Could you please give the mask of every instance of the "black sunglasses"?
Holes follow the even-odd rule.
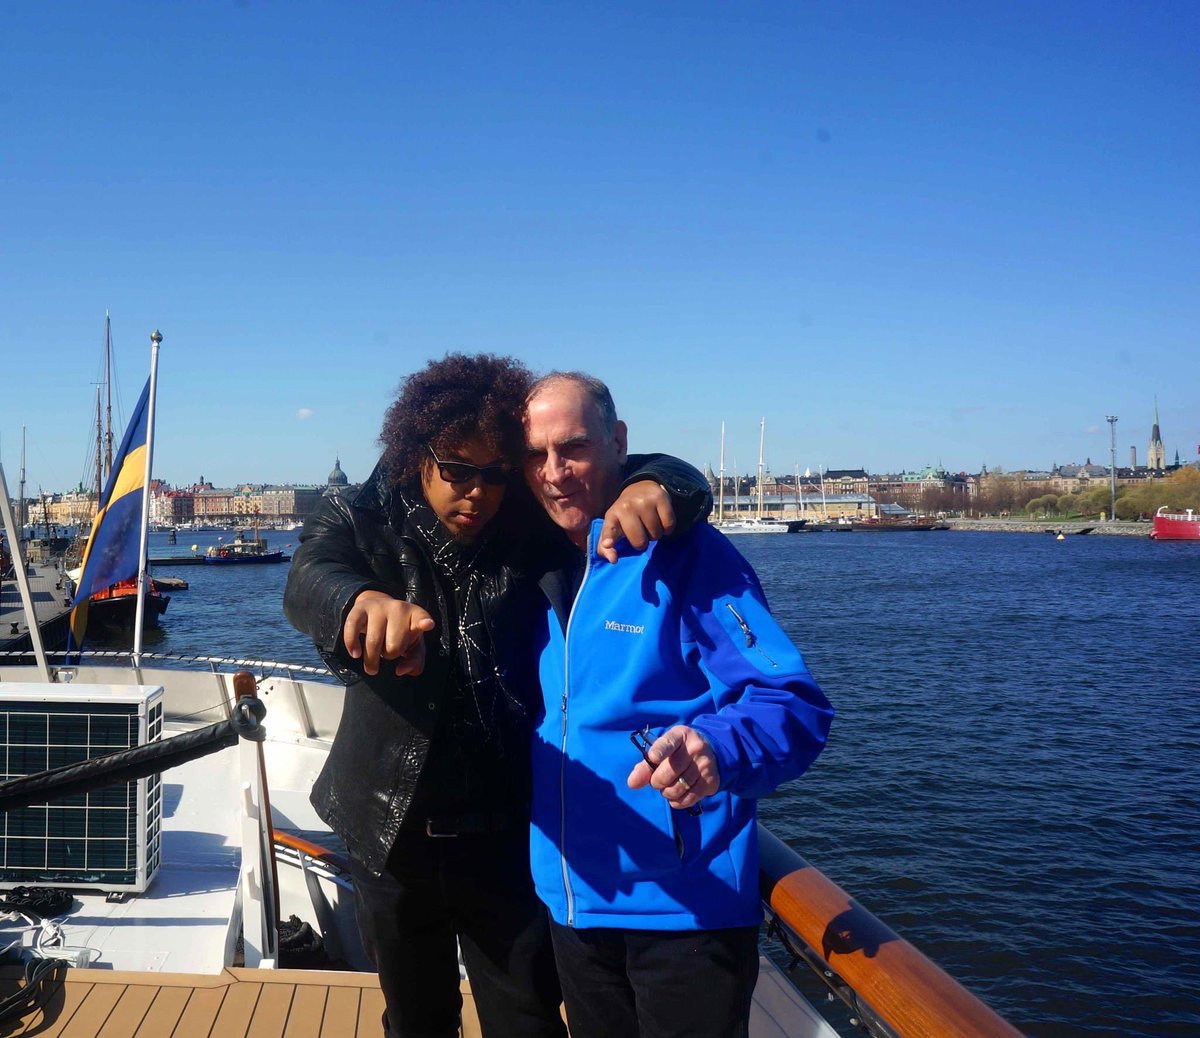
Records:
[[[427,446],[429,452],[434,459],[441,479],[451,484],[462,484],[473,480],[478,476],[486,485],[499,486],[506,484],[511,477],[511,471],[508,466],[498,464],[481,467],[461,462],[444,462],[438,458],[431,447]]]
[[[643,759],[652,769],[656,769],[657,765],[648,758],[648,751],[654,742],[648,725],[641,730],[631,732],[629,737],[634,746],[637,747]],[[690,815],[697,816],[703,812],[699,802],[685,809]]]

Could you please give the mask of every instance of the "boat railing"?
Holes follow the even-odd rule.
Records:
[[[212,656],[142,652],[136,662],[129,650],[88,650],[80,662],[78,653],[48,652],[49,680],[62,684],[77,680],[103,683],[114,668],[132,675],[137,684],[167,684],[167,718],[200,722],[230,716],[236,697],[233,685],[234,671],[250,670],[257,678],[260,693],[271,706],[274,731],[286,730],[308,739],[332,739],[340,715],[342,688],[323,667],[268,660]],[[0,680],[29,680],[26,666],[32,658],[28,649],[0,651]]]
[[[947,1038],[951,1036],[978,1036],[982,1038],[1019,1038],[1020,1034],[997,1013],[879,920],[761,824],[758,830],[761,894],[771,933],[779,937],[797,964],[804,962],[837,998],[847,1004],[859,1025],[876,1038]]]

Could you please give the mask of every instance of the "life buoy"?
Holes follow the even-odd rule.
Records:
[[[229,553],[227,549],[223,549],[219,551],[218,556],[222,558],[228,557]]]

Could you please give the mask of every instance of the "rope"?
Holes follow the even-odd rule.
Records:
[[[265,736],[265,730],[260,723],[266,708],[259,700],[246,698],[238,701],[232,717],[194,731],[36,774],[15,778],[0,784],[0,813],[109,786],[131,781],[164,771],[236,744],[239,736],[260,742]]]
[[[65,914],[73,904],[75,898],[66,890],[61,888],[17,886],[11,889],[0,900],[0,908],[42,918],[49,916],[56,916]]]
[[[328,668],[266,660],[254,660],[215,656],[152,653],[144,652],[139,655],[142,660],[158,660],[172,662],[217,664],[245,668],[306,674],[329,677]],[[100,650],[87,652],[87,659],[123,659],[132,662],[132,653],[124,650]],[[0,650],[0,658],[28,658],[33,654],[28,650]],[[48,659],[72,660],[78,653],[61,651],[46,653]]]

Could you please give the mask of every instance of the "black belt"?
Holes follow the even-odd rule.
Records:
[[[520,825],[528,825],[528,820],[517,816],[510,812],[497,811],[493,812],[468,813],[426,818],[423,827],[425,835],[432,838],[451,838],[464,835],[492,833],[508,831]]]

